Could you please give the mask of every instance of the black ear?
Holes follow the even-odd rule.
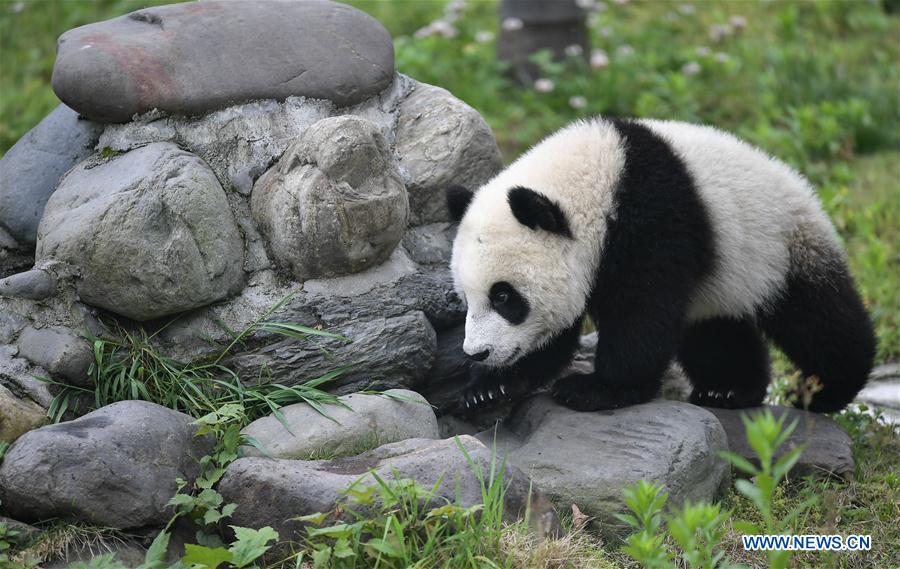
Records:
[[[464,215],[473,197],[474,193],[463,186],[455,185],[447,187],[446,194],[446,199],[452,222],[458,223]]]
[[[566,216],[555,202],[544,196],[528,188],[518,186],[509,190],[508,200],[513,214],[520,223],[532,229],[540,229],[571,238],[572,234]]]

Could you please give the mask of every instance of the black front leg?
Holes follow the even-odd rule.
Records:
[[[565,330],[544,347],[523,357],[512,366],[501,368],[495,368],[474,364],[470,373],[470,381],[464,388],[458,407],[458,414],[470,415],[484,409],[521,400],[552,380],[571,362],[579,341],[582,324],[580,317],[573,325]]]

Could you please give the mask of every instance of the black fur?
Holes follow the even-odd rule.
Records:
[[[514,325],[521,324],[527,318],[530,308],[528,301],[510,284],[503,281],[501,281],[493,284],[489,292],[489,299],[494,310],[509,322]]]
[[[818,274],[804,276],[796,271],[789,276],[785,291],[770,310],[762,311],[759,316],[763,330],[801,370],[804,377],[817,376],[822,386],[822,391],[813,394],[808,410],[819,412],[837,412],[851,401],[865,384],[871,371],[876,348],[876,342],[871,322],[847,268],[839,253],[835,251],[829,253],[833,260],[817,265]],[[804,408],[805,400],[798,394],[794,405]]]
[[[573,325],[562,332],[541,349],[526,355],[512,365],[506,368],[492,368],[476,364],[472,366],[468,385],[464,388],[457,413],[464,415],[472,414],[478,410],[520,399],[530,394],[557,374],[571,362],[579,342],[583,320],[579,318]]]
[[[509,190],[508,201],[513,214],[519,222],[533,230],[540,229],[567,237],[572,237],[567,218],[560,208],[558,204],[543,195],[528,188],[518,186]]]
[[[748,319],[714,318],[692,324],[685,333],[679,353],[678,358],[694,387],[689,401],[699,405],[730,408],[742,408],[760,405],[764,399],[770,376],[768,347],[755,323]]]
[[[446,190],[446,201],[452,222],[458,223],[464,215],[475,193],[462,186],[456,185],[451,185]]]
[[[625,170],[614,195],[615,213],[607,218],[608,232],[588,309],[598,329],[598,342],[594,374],[571,376],[558,382],[554,388],[556,399],[573,408],[583,410],[609,409],[647,401],[657,394],[664,373],[679,348],[685,325],[686,310],[692,294],[713,265],[715,254],[711,224],[689,172],[667,143],[644,126],[634,122],[615,120],[613,124],[626,143]]]

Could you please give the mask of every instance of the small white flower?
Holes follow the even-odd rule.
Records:
[[[596,49],[591,51],[590,63],[591,67],[595,69],[602,69],[608,67],[609,63],[609,58],[607,54],[604,50],[600,49]]]
[[[715,24],[710,26],[709,33],[710,37],[714,42],[718,42],[729,36],[732,32],[731,28],[727,25]]]
[[[612,37],[613,33],[613,31],[611,27],[607,26],[600,29],[600,33],[602,37],[607,38],[608,38]]]
[[[729,25],[736,30],[744,30],[747,26],[747,20],[744,16],[738,15],[734,15],[729,18]]]
[[[446,38],[455,38],[458,34],[458,30],[450,23],[446,21],[442,20],[437,20],[430,25],[434,33],[439,33]]]
[[[572,96],[569,100],[569,104],[572,108],[577,109],[584,109],[587,105],[587,99],[583,96]]]
[[[594,8],[598,0],[576,0],[575,2],[577,6],[585,10],[590,10]]]
[[[695,51],[696,55],[700,57],[706,57],[710,55],[711,51],[709,47],[703,46],[698,46]]]
[[[694,4],[683,4],[678,7],[678,12],[683,15],[688,16],[694,14],[696,10]]]
[[[565,54],[570,57],[577,57],[583,54],[583,49],[581,45],[575,44],[571,44],[565,48]]]
[[[686,76],[694,76],[700,73],[701,69],[700,64],[694,61],[692,61],[685,64],[681,69],[682,73]]]
[[[428,37],[434,34],[435,32],[431,25],[418,29],[414,34],[415,39],[423,39]]]
[[[494,38],[494,33],[486,30],[482,30],[475,33],[475,41],[482,44],[491,42]]]
[[[614,3],[620,6],[627,4],[630,1],[628,0],[614,0]]]
[[[25,8],[25,2],[19,1],[11,5],[10,10],[12,12],[17,14],[22,12]]]
[[[714,55],[717,62],[723,63],[727,62],[730,60],[730,56],[726,53],[722,52],[718,52]]]
[[[617,48],[617,54],[619,57],[626,58],[631,57],[635,52],[634,48],[628,44],[623,44]]]
[[[509,17],[504,19],[501,25],[503,30],[508,31],[516,31],[521,30],[524,26],[524,22],[520,18],[514,17]]]
[[[555,85],[551,79],[541,78],[536,80],[534,84],[534,88],[539,92],[546,93],[554,91]]]
[[[453,0],[447,4],[445,8],[445,12],[458,12],[463,11],[466,7],[466,0]]]

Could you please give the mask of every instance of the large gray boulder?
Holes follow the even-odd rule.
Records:
[[[199,459],[212,451],[213,443],[210,437],[197,437],[192,417],[152,403],[140,401],[124,401],[104,407],[75,420],[39,428],[22,435],[9,449],[0,467],[0,498],[6,511],[17,520],[36,521],[60,517],[118,528],[131,528],[164,524],[172,514],[166,504],[176,491],[176,477],[191,481],[199,474]]]
[[[670,504],[680,504],[686,500],[711,500],[723,489],[729,478],[729,466],[716,453],[727,448],[725,433],[715,416],[703,409],[686,403],[660,400],[608,412],[582,413],[560,406],[546,396],[539,396],[524,403],[508,422],[497,430],[481,433],[478,438],[487,443],[495,440],[499,452],[506,453],[510,461],[532,477],[536,485],[561,509],[569,509],[574,503],[586,514],[595,518],[599,530],[607,534],[618,533],[621,527],[610,514],[625,510],[623,488],[642,479],[661,484],[670,495]]]
[[[409,208],[405,189],[383,136],[371,122],[352,116],[340,116],[321,120],[310,127],[285,153],[276,165],[264,174],[254,186],[251,201],[252,216],[267,239],[276,263],[290,270],[297,281],[350,274],[379,264],[387,259],[399,242],[405,230]]]
[[[445,440],[413,439],[386,445],[357,456],[332,460],[310,461],[258,458],[240,458],[229,466],[218,488],[226,502],[237,503],[237,508],[231,519],[235,525],[255,528],[270,526],[279,532],[281,539],[296,539],[305,535],[304,524],[295,520],[299,516],[332,510],[346,488],[357,482],[365,486],[374,485],[375,479],[365,476],[371,469],[384,479],[412,479],[428,490],[438,483],[434,507],[459,498],[460,505],[467,506],[483,503],[482,486],[472,468],[479,469],[488,480],[492,458],[491,450],[472,437],[462,436]],[[532,487],[528,476],[508,463],[504,473],[506,516],[509,521],[525,515],[530,500],[530,521],[532,529],[540,534],[557,534],[559,530],[558,516],[537,487]]]
[[[729,449],[735,453],[758,465],[756,455],[748,443],[741,415],[751,415],[770,409],[776,417],[784,417],[786,426],[797,420],[798,426],[776,454],[776,458],[801,445],[807,446],[788,475],[797,477],[808,476],[826,477],[831,475],[850,479],[854,472],[854,463],[851,438],[837,423],[827,416],[796,409],[776,406],[740,409],[736,410],[713,408],[708,408],[720,421],[725,431]],[[735,474],[743,476],[740,471],[735,470]]]
[[[0,160],[0,237],[4,233],[19,246],[26,248],[34,247],[38,224],[47,202],[62,175],[76,164],[91,154],[102,129],[102,125],[79,118],[77,113],[64,105],[60,105],[35,127],[19,140]],[[13,243],[0,238],[0,248],[13,248]]]
[[[39,229],[37,251],[38,260],[56,259],[75,267],[80,274],[78,293],[85,302],[137,320],[153,319],[198,307],[240,292],[244,282],[242,240],[222,187],[212,172],[202,160],[170,143],[154,143],[105,161],[98,158],[84,162],[67,174],[48,204]]]
[[[102,122],[123,122],[155,108],[170,113],[191,115],[257,99],[284,99],[293,95],[329,99],[339,106],[351,105],[371,97],[389,85],[394,75],[394,53],[390,35],[377,21],[357,9],[338,3],[319,1],[256,0],[239,2],[219,1],[176,4],[143,9],[121,17],[76,28],[61,35],[52,81],[54,90],[62,101],[86,116]]]
[[[425,84],[419,84],[400,106],[396,131],[396,149],[409,193],[411,215],[410,222],[413,226],[450,220],[445,201],[445,189],[451,185],[461,185],[474,190],[484,184],[502,169],[502,157],[491,130],[479,113],[443,89]]]
[[[272,414],[254,421],[242,430],[243,434],[252,437],[262,445],[270,457],[292,459],[309,459],[313,457],[330,457],[358,454],[367,448],[412,438],[439,438],[436,416],[428,403],[420,394],[408,390],[392,389],[379,395],[358,393],[340,397],[340,405],[325,406],[328,418],[304,402],[280,408],[281,419]],[[264,456],[254,446],[244,447],[244,456]]]

